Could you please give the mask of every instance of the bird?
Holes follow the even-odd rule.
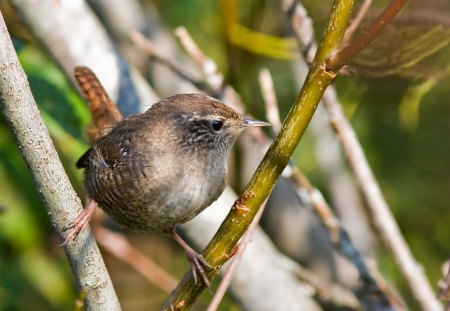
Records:
[[[244,118],[234,110],[219,100],[202,93],[178,94],[161,100],[155,103],[144,113],[123,118],[95,75],[88,67],[78,66],[74,72],[76,81],[87,102],[93,118],[93,122],[86,132],[91,146],[76,163],[77,168],[84,169],[84,181],[87,191],[88,203],[76,220],[70,223],[63,245],[74,239],[87,225],[98,206],[106,212],[114,221],[134,231],[149,232],[159,232],[172,236],[184,249],[191,266],[195,283],[199,274],[206,286],[211,285],[204,270],[213,268],[206,260],[186,243],[176,232],[176,226],[190,220],[214,202],[222,194],[227,182],[227,162],[231,147],[241,132],[248,127],[270,126],[265,122]]]

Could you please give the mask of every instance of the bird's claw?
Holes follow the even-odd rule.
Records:
[[[204,257],[193,250],[192,249],[186,251],[187,256],[191,265],[193,277],[196,284],[197,284],[197,275],[198,273],[201,277],[205,285],[209,288],[210,288],[210,282],[205,272],[205,267],[209,269],[214,269],[214,267],[208,263]]]
[[[70,241],[76,238],[87,226],[96,209],[96,205],[95,201],[91,201],[83,210],[80,214],[66,229],[66,230],[70,230],[67,235],[63,242],[59,246],[63,246],[65,245]]]

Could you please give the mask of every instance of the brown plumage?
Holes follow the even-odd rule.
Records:
[[[93,123],[85,130],[88,140],[91,145],[99,138],[107,134],[111,130],[114,125],[123,119],[122,115],[108,95],[94,73],[87,67],[80,66],[75,68],[74,73],[75,78],[82,93],[88,104],[89,110],[92,116]]]
[[[94,144],[77,162],[77,167],[85,169],[85,182],[91,202],[73,226],[65,241],[72,239],[86,225],[94,211],[96,203],[117,222],[133,230],[146,231],[158,231],[171,234],[186,250],[192,265],[194,276],[199,272],[205,283],[209,284],[202,266],[209,266],[202,256],[194,252],[174,231],[176,225],[187,221],[199,213],[217,199],[224,190],[227,171],[227,160],[230,148],[239,134],[246,126],[263,126],[268,124],[263,122],[248,120],[242,120],[239,114],[218,100],[203,94],[180,94],[164,99],[153,105],[144,114],[132,116],[119,121],[120,114],[104,91],[94,74],[86,68],[75,70],[84,74],[76,76],[87,100],[94,119],[91,133]]]

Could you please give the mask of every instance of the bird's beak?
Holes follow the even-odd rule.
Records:
[[[245,127],[260,127],[271,126],[271,124],[262,121],[249,119],[245,119],[243,120],[242,121],[242,125]]]

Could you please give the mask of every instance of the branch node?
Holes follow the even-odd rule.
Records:
[[[336,63],[339,63],[339,59],[338,58],[340,54],[339,53],[339,49],[333,49],[328,56],[325,61],[325,66],[324,64],[323,68],[325,72],[330,74],[336,76],[339,71],[340,70],[336,68]]]
[[[253,192],[246,192],[240,196],[236,201],[233,207],[233,211],[234,210],[236,209],[244,212],[248,212],[251,210],[250,208],[246,206],[248,199],[255,196],[255,193]]]

